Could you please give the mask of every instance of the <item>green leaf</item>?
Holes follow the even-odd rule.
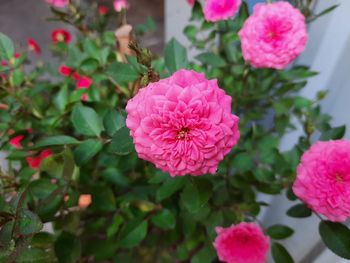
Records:
[[[189,25],[185,27],[184,32],[184,33],[190,41],[195,40],[196,36],[199,31],[197,27],[193,25]]]
[[[11,39],[2,33],[0,31],[0,59],[3,60],[10,60],[14,55],[15,50],[13,42]]]
[[[90,139],[81,143],[74,151],[74,159],[77,165],[80,166],[84,165],[87,162],[92,158],[102,149],[103,145],[102,141],[91,139]]]
[[[127,187],[130,183],[130,181],[129,177],[125,176],[120,170],[116,168],[110,167],[111,168],[107,168],[104,172],[102,172],[101,176],[105,178],[107,181],[120,187],[123,188]]]
[[[130,132],[128,128],[126,127],[122,127],[118,131],[117,130],[113,136],[112,141],[108,149],[110,152],[115,154],[122,155],[128,154],[133,151],[133,147],[134,148],[132,139],[129,134]]]
[[[54,257],[53,252],[52,252],[49,250],[47,251],[43,249],[35,248],[27,248],[22,251],[21,252],[16,259],[16,263],[47,263],[54,262]]]
[[[71,117],[72,122],[77,132],[87,136],[100,136],[100,134],[103,129],[102,122],[101,120],[95,111],[91,108],[83,106],[79,104],[73,108],[73,109]]]
[[[115,254],[119,254],[121,252],[116,253],[117,246],[117,242],[115,240],[111,239],[90,238],[84,242],[84,251],[88,251],[89,255],[93,255],[94,260],[92,261],[97,262],[113,262],[109,260],[115,256]],[[125,262],[123,261],[118,261],[118,263],[121,262],[119,263]]]
[[[41,140],[37,143],[32,148],[36,149],[37,148],[45,147],[50,146],[69,145],[79,144],[81,142],[72,137],[63,135],[59,135],[61,136],[54,136],[45,138]]]
[[[103,122],[104,126],[106,131],[109,136],[113,136],[116,132],[117,131],[121,129],[121,128],[125,126],[125,118],[122,114],[122,113],[115,110],[110,110],[105,116]]]
[[[214,250],[212,246],[208,246],[208,245],[204,247],[192,257],[191,263],[211,263],[215,259],[216,255]]]
[[[77,262],[81,255],[81,245],[80,241],[76,236],[71,233],[67,232],[62,232],[60,236],[58,238],[55,243],[55,252],[58,259],[60,263],[73,263]]]
[[[288,216],[298,218],[302,218],[311,216],[312,212],[305,204],[298,204],[288,209],[287,214]]]
[[[267,235],[274,239],[282,239],[286,238],[290,236],[294,233],[294,230],[287,226],[281,225],[274,225],[270,227],[266,230]]]
[[[309,78],[314,76],[318,74],[318,72],[312,71],[306,66],[304,66],[298,65],[287,71],[281,71],[280,73],[282,77],[287,79],[289,80],[293,80]]]
[[[138,72],[134,70],[134,69],[131,65],[123,63],[117,62],[115,62],[108,67],[106,71],[106,74],[111,77],[114,81],[121,85],[126,85],[131,82],[135,81],[138,77],[139,76]]]
[[[35,199],[36,198],[40,199],[44,199],[50,196],[50,194],[58,188],[57,184],[51,184],[50,180],[46,178],[42,178],[42,179],[31,181],[31,182],[28,189]]]
[[[321,221],[319,227],[319,232],[323,241],[328,248],[337,255],[346,259],[350,259],[350,232],[349,228],[344,225],[340,223],[336,223],[328,221]]]
[[[84,38],[83,44],[84,52],[90,56],[90,57],[98,59],[100,49],[97,46],[95,42],[93,42],[93,40],[88,38]]]
[[[23,69],[15,69],[12,73],[10,79],[11,84],[14,86],[18,87],[23,83],[25,76],[23,71],[21,70]]]
[[[14,220],[10,221],[1,226],[0,231],[0,244],[6,245],[4,246],[10,245],[12,238],[12,232],[14,225]]]
[[[312,101],[306,98],[299,96],[295,98],[295,100],[294,104],[295,108],[301,110],[305,108],[310,108],[311,105],[312,107]]]
[[[251,155],[250,155],[247,153],[240,153],[234,158],[233,162],[233,166],[237,171],[241,172],[245,172],[251,169],[254,165]]]
[[[201,4],[200,5],[199,1],[195,1],[195,3],[192,9],[191,21],[200,20],[202,20],[204,15],[203,12],[203,10]]]
[[[273,243],[272,246],[271,253],[272,251],[272,256],[275,262],[278,263],[294,263],[294,261],[293,259],[287,250],[281,244],[277,243]]]
[[[286,193],[286,197],[291,201],[296,201],[298,198],[294,193],[291,185],[287,190]]]
[[[86,53],[82,52],[77,46],[73,45],[68,45],[69,49],[68,50],[68,56],[66,61],[66,65],[75,68],[79,68],[80,65],[82,61],[86,59],[87,57]]]
[[[63,85],[55,96],[54,98],[54,102],[56,106],[60,111],[62,113],[64,112],[65,108],[68,103],[68,89],[67,85]]]
[[[211,185],[208,181],[202,180],[196,180],[195,182],[187,184],[183,191],[181,195],[181,199],[183,204],[189,212],[196,212],[203,206],[207,203],[212,193]]]
[[[173,73],[178,70],[186,68],[188,65],[188,61],[186,48],[181,45],[176,39],[172,38],[167,44],[165,48],[165,62],[166,66],[170,72],[171,73]]]
[[[97,185],[93,187],[92,192],[92,200],[91,209],[100,212],[111,212],[116,210],[116,201],[115,196],[113,192],[110,187],[103,185]]]
[[[271,182],[275,180],[275,176],[273,171],[268,170],[264,169],[255,169],[253,172],[256,179],[261,182]]]
[[[146,23],[136,25],[136,27],[135,31],[136,35],[142,35],[148,32],[152,32],[156,31],[156,27],[157,25],[155,21],[150,17],[148,16],[145,22]]]
[[[34,234],[38,232],[42,229],[43,225],[38,216],[29,210],[25,209],[21,209],[19,212],[18,216],[19,232],[21,235],[30,235]]]
[[[163,209],[161,212],[151,217],[151,220],[153,224],[163,229],[172,229],[175,227],[176,221],[175,216],[167,209]]]
[[[224,67],[226,64],[225,60],[223,59],[218,55],[214,53],[210,52],[205,52],[207,53],[203,53],[196,56],[196,59],[200,61],[201,63],[209,65],[215,67]]]
[[[108,46],[106,46],[102,48],[100,53],[99,60],[102,65],[106,65],[108,60],[109,55],[111,51],[111,48]]]
[[[336,127],[328,130],[322,133],[321,137],[320,138],[321,141],[333,140],[342,139],[345,134],[346,130],[346,126],[344,125],[342,126]]]
[[[161,201],[169,197],[176,192],[182,188],[186,181],[186,178],[184,177],[175,177],[173,178],[169,178],[163,183],[161,187],[159,187],[156,193],[156,197],[157,201]]]
[[[320,13],[314,16],[313,16],[309,19],[306,21],[309,23],[328,13],[332,11],[340,5],[338,4],[331,6],[328,8],[327,8]]]
[[[41,232],[34,235],[31,242],[31,246],[38,248],[44,248],[42,249],[50,248],[53,244],[55,240],[55,236],[53,234],[46,232]]]
[[[112,220],[112,222],[108,228],[107,231],[107,237],[110,238],[114,236],[118,231],[120,227],[124,220],[122,216],[120,215],[115,215]]]
[[[134,220],[127,224],[125,228],[123,230],[121,234],[121,239],[119,243],[119,247],[124,248],[131,248],[136,246],[145,238],[147,233],[148,225],[147,221],[145,220],[140,223],[139,224],[139,220]]]
[[[99,66],[99,62],[95,59],[93,58],[89,58],[85,60],[81,63],[80,69],[85,72],[84,73],[88,74],[92,74]]]
[[[74,160],[73,155],[70,149],[68,148],[66,148],[63,154],[64,159],[64,163],[62,175],[62,178],[66,180],[67,181],[71,180],[73,178],[74,180],[74,176],[76,171],[76,166]]]

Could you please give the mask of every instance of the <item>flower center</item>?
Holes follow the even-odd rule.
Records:
[[[188,134],[190,130],[188,129],[190,128],[184,127],[178,132],[178,133],[176,137],[176,139],[181,140],[188,140],[189,138]]]
[[[342,178],[341,174],[337,173],[336,176],[336,181],[339,182],[343,182],[343,176]]]
[[[272,39],[276,39],[278,35],[277,34],[276,32],[271,31],[269,32],[268,32],[267,36],[268,34],[268,38]]]
[[[65,40],[65,36],[61,33],[57,34],[57,39],[59,42],[63,42]]]

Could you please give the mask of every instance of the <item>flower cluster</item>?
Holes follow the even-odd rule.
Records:
[[[4,213],[7,223],[25,225],[21,214],[28,208],[30,213],[37,214],[37,226],[54,219],[57,224],[53,247],[61,247],[60,242],[70,239],[83,244],[81,254],[87,258],[119,262],[130,262],[126,255],[96,255],[90,251],[96,235],[101,243],[107,232],[116,254],[135,246],[135,260],[147,255],[151,259],[154,240],[163,240],[163,235],[173,231],[155,230],[166,229],[187,230],[187,219],[198,225],[185,239],[194,245],[184,247],[185,253],[176,253],[174,260],[193,261],[199,250],[206,252],[209,236],[215,226],[216,236],[213,243],[218,259],[207,259],[231,263],[262,263],[266,261],[271,239],[287,238],[293,231],[282,225],[275,225],[265,230],[252,220],[256,218],[262,203],[254,196],[254,191],[277,192],[289,187],[295,176],[290,173],[295,163],[278,150],[275,143],[285,132],[276,113],[276,122],[266,129],[264,121],[275,98],[291,103],[297,96],[279,87],[296,84],[283,74],[270,70],[255,70],[248,67],[280,69],[286,68],[305,49],[307,34],[304,14],[285,1],[257,5],[248,19],[245,0],[205,0],[203,15],[197,9],[202,1],[186,0],[190,6],[196,6],[193,15],[194,25],[184,31],[198,49],[214,46],[220,36],[220,48],[201,53],[196,59],[202,64],[188,63],[184,48],[174,40],[167,46],[165,58],[154,61],[151,52],[129,41],[154,24],[138,27],[135,35],[131,25],[125,23],[127,10],[130,6],[128,0],[113,0],[115,14],[106,6],[95,3],[92,8],[97,16],[85,15],[78,0],[46,0],[57,17],[78,28],[81,34],[75,38],[64,27],[51,31],[52,49],[63,58],[52,83],[41,76],[42,63],[35,74],[28,75],[25,68],[26,54],[15,53],[14,44],[5,39],[4,52],[0,62],[0,84],[4,86],[4,103],[0,103],[1,130],[10,159],[20,160],[21,168],[5,178],[12,195],[12,188],[22,189],[24,184],[31,196],[25,199],[25,207],[17,207],[17,214]],[[314,211],[334,222],[341,222],[350,218],[350,140],[316,142],[301,158],[293,188],[294,194]],[[77,224],[77,231],[63,231],[64,221],[73,211],[77,220],[94,220],[101,215],[109,214],[118,227],[108,228],[103,224],[92,231],[86,224]],[[123,25],[114,33],[106,30],[110,24],[107,19],[117,15]],[[42,49],[34,39],[27,39],[28,50],[40,55]],[[198,178],[168,178],[154,168],[174,176],[217,174]],[[152,163],[154,167],[136,159],[134,155],[124,156],[132,151],[130,135],[139,158]],[[187,233],[171,236],[172,244],[180,244]],[[259,80],[269,77],[273,71],[273,81],[259,87]],[[164,248],[164,259],[174,255],[174,247]],[[141,237],[130,245],[130,229]],[[15,228],[9,241],[23,236]],[[273,243],[272,256],[284,252],[275,250],[281,244]],[[276,178],[260,178],[271,171],[277,174]],[[158,79],[180,67],[184,68],[163,79]],[[236,109],[232,111],[232,97],[238,99]],[[298,117],[300,110],[293,107],[289,112]],[[208,38],[197,37],[205,27]],[[48,214],[40,209],[43,204],[51,209]],[[233,19],[237,14],[240,19],[213,24],[218,21]],[[305,108],[305,114],[312,112],[314,105]],[[304,149],[305,142],[301,140],[297,148]],[[238,142],[242,133],[242,139],[237,149],[232,149]],[[237,31],[241,41],[241,50],[237,42]],[[126,103],[126,123],[123,110]],[[291,121],[286,117],[285,128]],[[237,53],[229,57],[230,50]],[[273,161],[280,157],[283,162]],[[155,235],[146,239],[146,234]]]
[[[156,167],[170,173],[172,176],[189,174],[194,175],[200,175],[208,173],[214,174],[219,163],[237,142],[240,136],[238,125],[239,118],[231,113],[231,104],[232,98],[219,88],[216,80],[207,80],[203,74],[187,70],[179,70],[170,77],[151,84],[140,90],[136,96],[128,102],[126,109],[128,116],[126,122],[127,126],[131,131],[136,150],[140,158],[154,163]]]
[[[67,77],[72,77],[76,82],[76,89],[89,89],[93,83],[93,81],[90,77],[84,76],[82,76],[71,67],[65,66],[67,65],[62,64],[59,68],[58,71],[62,76]],[[87,94],[85,93],[84,93],[81,98],[85,102],[88,98]]]

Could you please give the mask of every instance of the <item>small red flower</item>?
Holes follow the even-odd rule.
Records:
[[[63,42],[67,44],[71,41],[72,38],[70,33],[67,30],[63,29],[55,29],[57,30],[53,30],[51,34],[52,40],[54,43]]]
[[[69,77],[73,72],[73,68],[66,66],[62,64],[59,68],[59,72],[62,76]]]
[[[10,65],[10,63],[14,63],[15,60],[21,57],[21,54],[17,52],[13,55],[15,56],[11,59],[10,58],[10,62],[6,60],[4,60],[0,61],[0,65],[6,67]]]
[[[0,110],[5,110],[9,109],[9,106],[6,104],[0,103]],[[0,76],[1,78],[1,74]]]
[[[73,79],[77,81],[83,76],[78,75],[80,74],[76,72],[75,72],[73,74]]]
[[[77,81],[76,86],[77,89],[88,89],[91,85],[93,82],[91,78],[84,76],[80,77]]]
[[[15,148],[18,149],[22,148],[21,141],[23,140],[24,136],[25,135],[20,135],[16,136],[11,139],[10,138],[9,144]]]
[[[81,100],[85,102],[88,100],[88,95],[85,93],[81,96]]]
[[[30,38],[27,41],[28,46],[30,51],[32,51],[37,54],[39,55],[41,53],[41,49],[40,47],[34,39]]]
[[[187,0],[188,4],[193,7],[195,3],[195,0]]]
[[[5,66],[3,67],[9,66],[9,64],[7,60],[3,60],[0,62],[1,66]]]
[[[108,14],[109,10],[107,6],[104,6],[102,5],[98,7],[98,11],[101,16],[104,16]]]
[[[32,157],[27,157],[26,159],[29,166],[33,169],[39,169],[42,161],[46,158],[52,155],[54,153],[49,149],[48,149],[41,151],[38,156]]]

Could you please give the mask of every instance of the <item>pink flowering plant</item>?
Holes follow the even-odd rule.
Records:
[[[156,30],[155,23],[150,17],[141,25],[128,25],[127,14],[137,7],[124,0],[111,1],[108,6],[97,3],[86,5],[74,0],[45,0],[52,12],[51,20],[61,21],[71,26],[54,29],[46,38],[52,41],[50,49],[56,58],[52,61],[36,63],[45,47],[31,38],[24,45],[16,44],[5,34],[0,33],[0,149],[6,156],[7,166],[0,169],[0,262],[121,262],[264,263],[271,257],[277,263],[294,262],[281,241],[293,235],[294,229],[282,223],[274,225],[260,220],[260,211],[270,205],[260,200],[260,194],[284,195],[296,205],[286,208],[286,215],[298,220],[316,214],[320,220],[320,234],[326,246],[339,256],[350,259],[350,231],[344,223],[350,216],[350,141],[343,138],[346,126],[332,127],[330,117],[321,111],[320,102],[327,92],[319,92],[313,101],[297,94],[317,72],[295,62],[307,44],[307,23],[332,10],[335,6],[319,14],[312,14],[311,1],[270,1],[258,4],[249,13],[247,2],[239,0],[205,1],[188,1],[192,9],[191,21],[184,31],[196,55],[194,59],[187,58],[188,50],[174,38],[164,45],[164,54],[156,54],[141,44],[144,36]],[[279,147],[282,137],[295,129],[299,124],[304,129],[297,142],[289,151],[281,151]]]

